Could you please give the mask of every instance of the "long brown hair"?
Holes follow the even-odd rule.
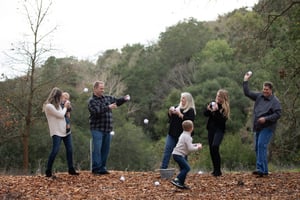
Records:
[[[44,102],[43,106],[43,110],[44,112],[44,108],[46,104],[50,104],[49,103],[54,105],[56,109],[59,109],[60,103],[61,102],[62,90],[58,89],[60,88],[54,87],[51,91],[46,101]]]
[[[229,96],[228,91],[224,89],[219,89],[221,90],[218,90],[219,95],[222,100],[222,105],[223,115],[228,119],[230,119],[230,107]]]

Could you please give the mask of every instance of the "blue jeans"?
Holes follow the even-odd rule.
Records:
[[[165,146],[164,153],[161,166],[160,168],[163,169],[167,169],[168,167],[169,162],[172,154],[172,152],[178,141],[178,138],[172,136],[168,134],[166,138],[166,142]]]
[[[72,169],[73,167],[73,163],[72,146],[72,138],[71,134],[69,134],[65,137],[62,137],[55,135],[52,136],[52,141],[53,145],[52,146],[52,150],[49,156],[47,166],[47,170],[48,170],[52,171],[52,167],[56,156],[58,154],[61,142],[63,140],[66,150],[66,155],[67,159],[68,169]]]
[[[176,161],[180,168],[180,171],[178,175],[177,176],[177,177],[182,185],[184,185],[185,181],[187,175],[190,170],[190,167],[188,161],[187,162],[186,157],[178,155],[173,154],[173,159]]]
[[[106,164],[108,157],[110,148],[111,138],[111,134],[108,132],[104,132],[96,130],[91,130],[93,147],[92,154],[92,172],[96,172],[95,173],[99,172],[103,172],[107,170],[106,168]]]
[[[270,142],[272,135],[273,134],[271,129],[265,128],[260,131],[255,133],[255,142],[256,160],[256,167],[257,171],[267,174],[268,172],[268,162],[267,157],[268,151],[267,153],[268,145]]]

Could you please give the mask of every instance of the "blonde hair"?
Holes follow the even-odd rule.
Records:
[[[182,122],[182,127],[184,131],[191,131],[193,127],[194,126],[192,121],[190,120],[186,120]]]
[[[63,92],[62,95],[63,96],[67,99],[69,100],[70,96],[68,92]]]
[[[51,91],[46,101],[44,102],[43,107],[43,113],[44,111],[45,105],[51,103],[49,104],[53,104],[57,110],[58,109],[59,109],[62,93],[62,92],[59,88],[55,87],[51,90]]]
[[[193,109],[196,116],[196,111],[195,107],[194,100],[191,94],[187,92],[183,92],[182,94],[181,92],[181,98],[184,97],[186,98],[186,104],[187,105],[183,106],[181,101],[180,99],[179,108],[184,109],[183,111],[184,113],[188,111],[190,108],[194,108]]]
[[[217,92],[222,100],[222,107],[223,115],[228,119],[230,119],[230,107],[229,98],[228,91],[224,89],[219,89],[221,90],[217,90],[219,91]]]

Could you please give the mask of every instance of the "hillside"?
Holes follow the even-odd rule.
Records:
[[[65,173],[57,173],[55,179],[42,176],[8,176],[4,175],[0,176],[0,199],[61,199],[65,200],[72,199],[149,199],[206,199],[270,199],[274,200],[279,199],[281,200],[286,199],[300,199],[300,172],[287,173],[276,172],[265,178],[257,178],[248,172],[238,173],[225,173],[223,176],[215,178],[208,174],[201,174],[189,173],[186,184],[190,186],[191,190],[182,190],[175,188],[168,180],[160,179],[159,172],[133,172],[111,171],[110,175],[95,176],[86,171],[81,171],[79,176],[71,176]],[[155,181],[159,181],[160,185],[154,185]],[[121,176],[125,177],[124,181],[119,180]]]

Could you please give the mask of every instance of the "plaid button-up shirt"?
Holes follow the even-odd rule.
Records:
[[[112,96],[104,95],[100,97],[97,96],[93,94],[93,96],[89,99],[88,104],[88,109],[90,114],[89,118],[90,130],[96,130],[104,132],[109,132],[113,130],[113,124],[112,111],[109,107],[110,104],[115,103],[119,106],[126,102],[127,101],[123,98],[125,97],[117,98],[116,98]]]

